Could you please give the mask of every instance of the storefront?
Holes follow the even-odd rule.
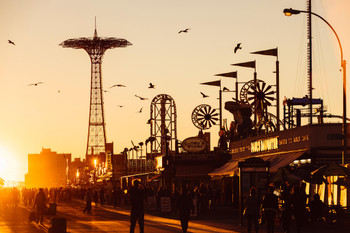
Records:
[[[212,180],[226,179],[230,179],[234,180],[236,176],[239,177],[239,163],[249,158],[256,157],[270,163],[269,172],[270,175],[269,180],[281,168],[288,166],[295,168],[307,164],[314,165],[315,169],[324,165],[333,163],[340,164],[342,160],[341,133],[341,124],[319,124],[317,125],[309,125],[259,136],[252,137],[242,140],[230,142],[229,151],[233,158],[222,166],[209,173]],[[341,176],[330,176],[327,187],[323,184],[316,184],[308,185],[307,193],[311,195],[314,193],[319,193],[325,203],[346,206],[348,199],[347,184],[338,182],[344,180]],[[252,182],[243,182],[245,185],[258,186],[260,182],[256,179],[250,178]],[[257,168],[250,168],[245,171],[253,174],[257,172]],[[345,160],[348,164],[350,159],[346,156]],[[237,185],[232,189],[238,189]],[[242,179],[248,179],[243,176]],[[334,195],[331,198],[330,194]]]

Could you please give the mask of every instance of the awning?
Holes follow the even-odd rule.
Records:
[[[224,165],[223,166],[216,169],[207,175],[212,176],[232,176],[236,173],[238,173],[238,163],[239,161],[235,160],[237,161],[230,161],[228,162]]]
[[[270,166],[269,170],[272,174],[273,173],[277,172],[279,168],[284,167],[288,165],[305,153],[304,149],[303,151],[298,151],[283,153],[274,154],[270,154],[262,156],[258,156],[265,161],[269,161],[270,162]],[[240,161],[236,160],[232,161],[230,161],[221,167],[216,169],[207,175],[212,176],[230,176],[237,175],[239,171],[238,164],[241,160]],[[251,172],[257,171],[261,171],[263,169],[259,168],[245,168],[244,171]]]
[[[305,151],[298,151],[300,152],[296,152],[281,154],[273,155],[264,157],[260,157],[266,161],[270,161],[271,165],[269,170],[270,170],[271,173],[273,173],[277,172],[279,168],[284,167],[288,165],[305,153]]]

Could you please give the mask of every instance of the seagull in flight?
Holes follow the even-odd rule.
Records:
[[[149,83],[149,87],[147,88],[151,88],[154,89],[155,87],[155,85],[151,83]]]
[[[238,43],[234,49],[234,53],[235,53],[239,50],[237,49],[242,49],[241,44],[242,43]]]
[[[116,84],[114,85],[113,85],[109,88],[118,87],[127,87],[125,85],[121,84]]]
[[[202,92],[199,92],[202,94],[203,98],[205,98],[210,97]]]
[[[30,86],[38,86],[39,84],[43,84],[43,82],[36,82],[38,83],[34,83],[27,85]]]
[[[15,43],[13,41],[9,40],[8,39],[8,43],[13,44],[11,45],[15,45]]]
[[[181,30],[179,31],[178,34],[183,33],[188,33],[188,30],[190,30],[190,28],[185,28],[187,29]]]
[[[140,97],[142,96],[135,95],[135,97],[137,97],[141,100],[148,100],[148,98]]]
[[[223,86],[223,91],[230,91],[228,88],[224,87]]]

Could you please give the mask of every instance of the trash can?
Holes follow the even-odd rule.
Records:
[[[51,203],[49,204],[48,213],[50,215],[56,215],[57,208],[57,204],[55,203]]]

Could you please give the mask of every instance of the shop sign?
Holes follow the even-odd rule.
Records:
[[[187,151],[188,152],[194,153],[195,152],[200,152],[204,150],[206,148],[207,144],[204,138],[195,137],[191,137],[184,140],[181,145],[183,149]]]
[[[107,171],[112,171],[112,156],[110,151],[107,151],[106,161],[107,159],[106,163],[107,167]]]
[[[278,137],[272,137],[274,138],[269,138],[261,140],[259,140],[251,142],[251,153],[261,152],[264,151],[268,151],[276,149],[278,149]]]
[[[160,197],[160,206],[161,212],[171,212],[171,201],[170,197]]]

